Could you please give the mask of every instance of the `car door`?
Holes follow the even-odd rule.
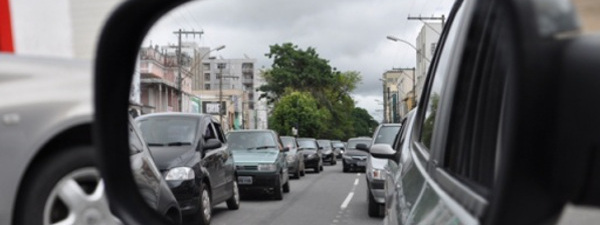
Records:
[[[214,127],[217,135],[219,139],[223,145],[219,151],[222,151],[221,164],[223,175],[221,178],[223,181],[224,194],[226,199],[233,195],[233,181],[236,180],[234,159],[231,151],[228,147],[228,143],[225,135],[220,124],[215,122],[212,122]]]
[[[220,202],[226,196],[225,189],[226,179],[222,179],[225,175],[224,167],[223,162],[224,157],[224,153],[226,150],[226,146],[222,146],[215,149],[203,149],[203,165],[207,170],[209,174],[209,178],[211,187],[211,191],[213,199],[213,202]],[[204,118],[202,127],[204,132],[202,136],[203,141],[210,139],[215,139],[219,140],[219,136],[210,118]]]

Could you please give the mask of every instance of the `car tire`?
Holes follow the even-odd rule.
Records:
[[[305,172],[306,174],[305,168],[302,168],[300,175],[303,176],[305,176]]]
[[[233,187],[233,194],[231,198],[226,201],[226,202],[228,209],[232,210],[236,210],[239,209],[240,203],[240,197],[239,190],[238,186],[237,181],[234,180],[232,183]]]
[[[320,168],[321,167],[317,166],[313,168],[315,173],[320,173]]]
[[[345,173],[349,172],[349,169],[344,163],[343,168],[343,172]]]
[[[297,169],[297,170],[294,174],[294,178],[299,179],[300,179],[301,175],[301,173],[299,169]]]
[[[320,171],[323,171],[323,167],[322,164],[319,168]]]
[[[277,200],[282,200],[283,198],[283,187],[282,187],[280,179],[277,179],[273,188],[274,188],[274,198]]]
[[[369,189],[367,189],[368,201],[368,213],[369,217],[379,217],[380,215],[379,210],[380,212],[380,206],[375,200]]]
[[[200,191],[201,195],[199,204],[198,211],[196,214],[197,221],[198,221],[200,225],[209,225],[212,217],[212,201],[211,197],[210,192],[208,189],[209,186],[205,183],[204,182]]]
[[[290,186],[289,181],[287,182],[283,185],[283,193],[289,193],[290,191]]]
[[[70,214],[74,219],[73,224],[81,224],[90,219],[101,219],[114,218],[115,224],[119,220],[110,212],[104,191],[104,187],[94,160],[94,154],[92,146],[70,146],[56,151],[42,159],[34,161],[34,165],[25,176],[19,193],[13,221],[17,225],[32,225],[43,224],[46,219],[52,224],[62,221]],[[86,218],[82,210],[87,208],[97,208],[99,218]],[[79,196],[70,200],[81,200],[76,203],[87,207],[78,207],[71,210],[68,205],[74,203],[68,203],[71,196]],[[87,201],[92,195],[96,196],[101,195],[104,201]],[[61,191],[70,192],[62,198]],[[77,191],[78,195],[74,195]]]

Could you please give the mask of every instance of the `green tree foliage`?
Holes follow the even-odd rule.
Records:
[[[265,93],[260,98],[267,98],[269,102],[274,104],[274,110],[269,120],[270,127],[276,130],[281,134],[291,135],[291,127],[298,123],[300,127],[298,135],[319,138],[344,140],[356,135],[356,128],[354,114],[355,104],[350,94],[362,79],[359,72],[355,71],[340,72],[330,65],[328,60],[320,58],[315,49],[310,47],[304,50],[291,43],[286,43],[279,45],[277,44],[270,46],[270,52],[264,55],[274,60],[271,69],[263,72],[263,77],[267,83],[257,89]],[[289,95],[293,95],[294,104],[314,103],[316,108],[312,106],[290,105]],[[313,112],[321,113],[319,117],[309,115]],[[313,128],[306,128],[307,125],[317,126]],[[305,119],[317,120],[309,123]],[[309,97],[313,100],[300,100]]]
[[[307,92],[291,91],[288,90],[287,94],[282,97],[278,102],[269,118],[269,124],[270,128],[276,131],[281,135],[292,135],[292,127],[297,127],[300,134],[305,134],[305,136],[320,136],[327,126],[322,122],[328,120],[332,117],[327,110],[318,108],[317,101],[313,98],[311,94]]]
[[[379,125],[377,121],[375,121],[371,115],[363,108],[355,107],[352,112],[352,116],[354,123],[354,129],[357,137],[358,136],[366,136],[371,137],[376,127]]]

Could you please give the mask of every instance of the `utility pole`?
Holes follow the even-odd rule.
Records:
[[[181,38],[182,34],[189,35],[193,35],[194,38],[196,34],[200,37],[204,32],[202,31],[185,31],[181,29],[177,31],[172,32],[178,36],[177,56],[178,74],[178,101],[179,111],[182,112],[183,110],[182,100],[183,96],[182,83],[182,77],[181,73],[182,69],[182,59],[181,42]]]
[[[237,76],[223,76],[223,70],[225,67],[225,63],[220,63],[216,66],[219,70],[219,103],[220,111],[219,113],[221,126],[223,126],[223,116],[226,107],[223,107],[223,90],[222,86],[223,78],[237,78]]]

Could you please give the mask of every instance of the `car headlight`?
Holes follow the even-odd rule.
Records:
[[[287,162],[289,163],[294,161],[295,159],[295,155],[288,155],[286,158]]]
[[[194,179],[195,175],[194,171],[191,168],[187,167],[178,167],[170,169],[165,177],[165,180],[189,180]]]
[[[276,165],[274,164],[258,164],[258,171],[275,171],[276,169]]]
[[[381,180],[385,180],[385,174],[383,170],[377,169],[373,169],[371,172],[372,178],[375,179]]]

